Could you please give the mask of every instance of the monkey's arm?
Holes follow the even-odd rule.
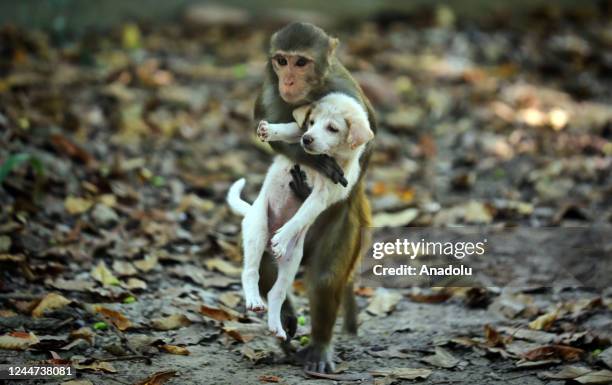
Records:
[[[297,163],[290,171],[291,176],[292,180],[289,185],[295,195],[303,201],[305,201],[312,192],[312,188],[307,184],[306,179],[306,175]]]

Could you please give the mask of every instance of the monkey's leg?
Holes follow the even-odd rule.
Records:
[[[344,331],[350,334],[356,335],[358,326],[357,321],[357,306],[355,297],[354,292],[354,286],[352,281],[349,281],[345,286],[343,294],[343,323],[343,327]]]
[[[244,265],[241,278],[245,297],[245,301],[247,310],[257,311],[261,311],[265,310],[265,305],[260,296],[258,287],[259,275],[259,268],[264,251],[269,238],[268,223],[268,219],[264,201],[256,200],[251,209],[244,218],[242,222],[243,246]]]
[[[265,251],[260,265],[260,274],[259,287],[261,296],[267,296],[267,294],[271,289],[276,280],[277,274],[277,264],[274,257],[268,252]],[[293,307],[289,298],[286,298],[282,305],[281,312],[281,319],[283,327],[287,335],[287,342],[293,338],[297,330],[297,319]],[[284,346],[283,346],[283,348],[289,348]]]
[[[304,233],[301,233],[295,247],[291,255],[281,259],[278,264],[278,272],[276,281],[272,288],[267,295],[269,309],[268,312],[268,327],[270,331],[283,340],[287,340],[287,336],[283,328],[281,320],[281,306],[287,297],[287,293],[291,286],[301,262],[303,251]]]

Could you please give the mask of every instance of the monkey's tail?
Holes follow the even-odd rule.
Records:
[[[245,184],[245,179],[241,178],[232,184],[228,192],[226,200],[232,211],[237,215],[245,216],[252,206],[247,202],[240,198],[240,194]]]

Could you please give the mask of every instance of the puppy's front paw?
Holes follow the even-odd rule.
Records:
[[[290,248],[290,244],[294,235],[295,234],[290,233],[287,228],[283,225],[274,235],[271,240],[271,247],[274,254],[276,258],[281,259],[289,256]]]
[[[269,128],[269,124],[267,121],[263,120],[259,122],[257,129],[257,134],[258,138],[262,141],[267,141],[270,135]]]

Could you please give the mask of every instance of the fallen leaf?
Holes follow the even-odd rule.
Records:
[[[612,371],[608,370],[601,370],[599,371],[593,371],[585,374],[574,379],[576,381],[582,384],[612,384]]]
[[[612,347],[609,347],[598,355],[598,359],[602,361],[605,365],[611,369],[612,369]]]
[[[12,254],[0,253],[0,262],[13,262],[17,263],[24,262],[26,259],[25,255],[21,254]]]
[[[241,262],[242,258],[242,253],[240,248],[236,244],[232,243],[226,241],[221,239],[217,239],[216,241],[219,246],[227,257],[231,260],[235,262]]]
[[[95,372],[101,372],[114,373],[118,372],[110,362],[102,361],[98,361],[91,359],[87,359],[79,362],[74,360],[72,363],[75,369],[82,370],[91,370]]]
[[[44,313],[52,310],[61,308],[71,303],[71,301],[64,297],[56,293],[48,293],[32,311],[32,316],[37,317],[43,317]]]
[[[91,328],[87,327],[83,327],[78,329],[71,332],[70,334],[70,338],[74,340],[75,339],[82,339],[88,341],[90,345],[94,344],[96,334]]]
[[[459,359],[453,356],[450,352],[445,349],[440,347],[435,347],[435,354],[433,355],[422,358],[421,360],[434,366],[449,369],[455,367],[459,363]]]
[[[262,375],[259,377],[259,381],[262,382],[273,383],[277,383],[281,381],[282,379],[281,377],[272,375]]]
[[[147,283],[144,281],[137,278],[131,277],[125,283],[121,283],[121,286],[129,290],[143,290],[147,289]]]
[[[68,291],[74,291],[85,292],[91,290],[95,285],[95,283],[91,281],[79,280],[70,280],[58,279],[54,281],[45,281],[46,284],[56,289]]]
[[[25,350],[30,346],[35,344],[39,342],[39,340],[35,334],[31,332],[28,333],[24,332],[12,332],[7,334],[0,337],[0,349],[17,350]]]
[[[190,352],[187,348],[175,345],[172,345],[164,344],[157,347],[161,348],[160,349],[168,353],[178,355],[188,355],[191,353]]]
[[[94,202],[91,200],[83,198],[71,196],[68,196],[64,202],[64,206],[67,212],[72,215],[80,214],[85,212],[89,210],[92,206]]]
[[[91,276],[99,282],[104,286],[108,286],[119,285],[120,281],[113,275],[106,265],[104,261],[100,261],[96,267],[91,271]]]
[[[416,219],[419,213],[419,210],[414,208],[409,208],[398,212],[390,213],[379,213],[374,215],[372,219],[372,223],[374,227],[391,227],[404,226],[409,224],[415,219]]]
[[[151,325],[154,329],[159,330],[172,330],[180,328],[191,325],[191,321],[183,314],[174,314],[167,317],[162,318],[158,318],[151,320]]]
[[[64,382],[60,385],[94,385],[91,381],[87,380],[72,380],[70,381]]]
[[[440,303],[444,302],[450,298],[451,298],[452,294],[448,292],[442,292],[433,293],[431,294],[413,293],[410,294],[409,297],[412,301],[420,303]]]
[[[547,345],[529,351],[523,354],[523,357],[528,360],[533,361],[545,360],[553,358],[559,358],[565,361],[576,361],[580,359],[584,353],[583,349],[574,348],[569,346],[557,345]]]
[[[158,262],[158,257],[154,255],[147,255],[144,259],[135,261],[133,264],[137,268],[143,272],[148,272],[155,268],[157,266]]]
[[[123,261],[115,260],[112,265],[112,269],[120,276],[129,276],[137,274],[138,272],[132,263],[125,261]]]
[[[550,328],[555,321],[559,317],[560,311],[559,309],[555,309],[555,310],[540,316],[528,324],[529,328],[535,330],[546,330]]]
[[[418,368],[385,368],[374,371],[369,372],[375,376],[391,376],[395,378],[408,380],[421,379],[427,379],[432,373],[432,371],[428,369]]]
[[[128,329],[128,328],[132,327],[131,321],[119,312],[105,307],[99,306],[94,307],[95,312],[99,313],[109,319],[112,324],[116,326],[119,330],[123,331]]]
[[[161,372],[158,372],[143,380],[133,385],[161,385],[163,384],[171,378],[175,376],[176,372],[177,371],[165,371]]]
[[[536,342],[542,344],[549,344],[555,341],[558,335],[554,334],[541,331],[532,330],[521,328],[504,327],[500,327],[499,330],[507,334],[513,338]]]
[[[484,327],[484,333],[486,341],[488,346],[495,347],[497,346],[502,347],[508,342],[508,339],[503,337],[497,330],[487,323]]]
[[[228,276],[233,277],[240,277],[242,270],[241,268],[223,259],[219,258],[213,258],[205,261],[204,263],[207,269],[213,271],[218,271]]]
[[[359,296],[368,297],[372,297],[375,293],[375,292],[374,288],[370,287],[360,287],[355,290],[355,294]]]
[[[386,315],[393,311],[400,300],[401,300],[402,296],[400,293],[382,288],[378,288],[365,311],[372,315],[377,316],[381,316]]]
[[[240,302],[242,298],[242,296],[234,292],[223,292],[219,297],[219,301],[229,308],[235,308]]]
[[[227,321],[234,320],[239,318],[239,314],[228,309],[224,309],[211,307],[204,305],[202,305],[200,309],[200,313],[209,318],[219,321]]]

